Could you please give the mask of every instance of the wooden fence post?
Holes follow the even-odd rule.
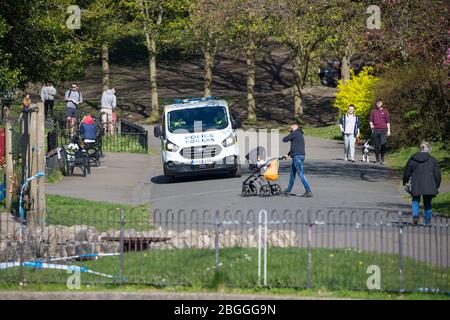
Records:
[[[37,112],[31,110],[37,106],[33,104],[30,106],[29,117],[29,127],[28,133],[29,139],[28,176],[27,178],[34,176],[37,172],[37,152],[38,148],[37,143]],[[36,202],[38,191],[37,180],[31,180],[29,184],[29,200],[31,205],[30,208],[30,222],[35,225],[38,221],[37,200]]]
[[[12,129],[11,124],[8,120],[5,125],[5,160],[6,164],[5,181],[6,194],[5,205],[6,209],[11,209],[12,197],[14,191],[13,188],[14,183],[13,180],[14,179],[12,151]]]
[[[35,110],[30,112],[29,139],[29,177],[35,176],[39,172],[45,172],[45,125],[44,106],[43,102],[38,102]],[[30,190],[31,212],[30,219],[32,224],[43,226],[45,219],[45,176],[38,179],[34,179],[30,181]]]
[[[46,146],[45,123],[45,117],[44,102],[38,102],[37,105],[38,107],[37,120],[37,172],[45,172],[46,168]],[[37,197],[34,202],[37,202],[37,207],[39,218],[40,223],[43,227],[45,220],[45,184],[46,176],[43,176],[38,180],[37,185],[38,190]]]

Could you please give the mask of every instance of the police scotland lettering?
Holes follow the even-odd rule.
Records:
[[[215,139],[214,134],[208,133],[203,133],[201,134],[189,134],[185,136],[185,143],[187,144],[202,143],[206,143],[215,142]]]

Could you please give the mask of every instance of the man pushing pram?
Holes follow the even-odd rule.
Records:
[[[278,180],[278,173],[279,165],[278,161],[284,158],[272,158],[265,161],[266,153],[264,147],[257,147],[248,153],[245,157],[248,161],[251,174],[242,184],[242,196],[254,196],[259,195],[264,196],[279,195],[281,192],[281,186],[277,183],[272,182]]]
[[[242,196],[260,195],[264,196],[277,195],[281,194],[281,186],[277,183],[270,182],[278,180],[278,174],[279,164],[278,160],[287,159],[288,155],[292,158],[292,162],[289,183],[287,188],[284,192],[284,195],[289,196],[294,184],[296,175],[298,174],[305,189],[305,193],[301,197],[311,198],[313,196],[310,187],[303,170],[303,162],[305,158],[305,143],[302,131],[297,124],[290,125],[291,133],[283,138],[283,142],[290,142],[290,150],[287,155],[277,158],[265,159],[266,155],[264,147],[258,147],[250,152],[246,156],[251,174],[243,183],[242,188]]]
[[[286,196],[290,196],[295,180],[296,175],[298,174],[305,189],[305,193],[300,197],[305,197],[309,198],[313,196],[311,189],[304,173],[303,167],[303,163],[305,159],[305,142],[303,132],[296,123],[290,126],[290,134],[283,138],[282,142],[290,142],[290,150],[288,154],[292,159],[292,163],[291,168],[289,184],[287,188],[284,193]]]

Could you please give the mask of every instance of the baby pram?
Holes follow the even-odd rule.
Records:
[[[281,187],[279,184],[269,182],[278,180],[278,166],[279,168],[278,160],[283,158],[272,158],[264,161],[266,154],[264,147],[258,147],[246,154],[246,158],[249,164],[249,168],[251,171],[251,175],[242,183],[242,196],[248,197],[249,196],[254,196],[258,195],[263,196],[279,195],[281,192]]]
[[[74,137],[71,142],[63,148],[63,153],[65,154],[65,158],[64,175],[71,176],[73,175],[75,167],[79,167],[82,171],[82,174],[85,178],[90,172],[90,167],[89,156],[87,152],[83,147],[82,143],[78,137]]]

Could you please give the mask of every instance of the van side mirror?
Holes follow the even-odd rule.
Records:
[[[242,124],[240,119],[233,119],[232,122],[232,128],[234,129],[238,129],[242,128]]]
[[[161,125],[156,125],[154,128],[154,136],[157,137],[161,137],[163,134]]]
[[[242,124],[241,119],[234,119],[231,124],[231,125],[233,128],[234,129],[240,129],[242,128]]]

